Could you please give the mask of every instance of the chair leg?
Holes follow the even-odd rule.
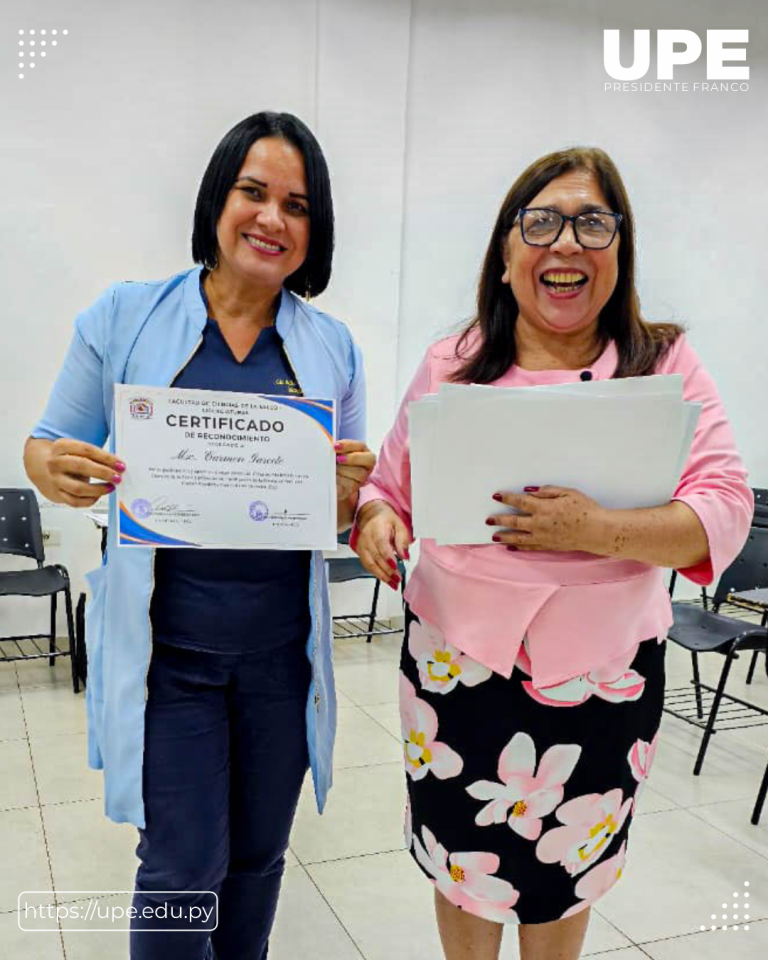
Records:
[[[758,657],[760,650],[754,650],[752,656],[748,672],[746,679],[746,684],[751,684],[753,677]]]
[[[78,694],[80,688],[76,662],[77,650],[71,594],[69,583],[64,587],[67,624],[69,640],[71,670],[74,693]]]
[[[51,595],[51,611],[50,630],[49,653],[53,654],[55,651],[56,625],[57,613],[57,596],[55,593]],[[55,656],[49,656],[49,666],[53,667],[55,660]]]
[[[671,599],[673,596],[677,578],[677,570],[673,569],[671,575],[669,585],[669,595]]]
[[[699,719],[703,719],[703,706],[701,693],[699,668],[698,659],[698,655],[696,651],[691,651],[691,654],[696,701],[697,715]]]
[[[696,776],[700,775],[708,745],[714,729],[716,718],[725,688],[731,665],[735,657],[735,649],[731,649],[726,656],[726,658],[712,705],[693,772]]]
[[[379,592],[381,584],[379,580],[375,578],[375,582],[372,605],[370,614],[366,642],[370,643],[372,639],[372,635],[375,625],[376,616],[379,596]]]
[[[708,598],[706,588],[702,586],[701,591],[701,596],[703,608],[704,610],[708,610]]]
[[[751,823],[758,826],[766,795],[768,792],[768,765],[767,765],[759,791],[757,796],[755,805],[751,819]]]

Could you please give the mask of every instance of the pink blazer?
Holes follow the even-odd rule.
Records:
[[[515,553],[498,546],[438,546],[433,539],[421,542],[419,561],[409,580],[405,596],[414,612],[441,631],[449,644],[502,675],[510,676],[525,638],[535,688],[548,687],[585,674],[632,650],[640,640],[664,637],[673,619],[662,568],[583,553],[528,552]],[[712,584],[737,555],[747,537],[753,511],[753,498],[716,386],[684,336],[679,337],[658,366],[656,373],[682,373],[684,398],[703,405],[691,452],[673,497],[691,507],[702,522],[709,541],[710,559],[679,572],[700,586]],[[389,502],[411,530],[411,510],[408,403],[428,393],[435,393],[456,367],[455,335],[430,346],[403,400],[395,424],[385,440],[375,470],[361,491],[359,506],[378,498]],[[507,387],[579,381],[581,370],[528,371],[513,365],[494,385]],[[611,379],[617,363],[617,351],[612,341],[590,369],[594,379]],[[558,484],[558,477],[530,477],[530,484]],[[355,528],[350,539],[353,547],[358,537]]]

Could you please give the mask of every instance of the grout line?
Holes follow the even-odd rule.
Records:
[[[695,808],[692,808],[687,811],[697,820],[711,829],[713,829],[734,842],[738,843],[744,850],[748,850],[752,853],[758,855],[764,859],[768,859],[768,852],[764,853],[750,846],[737,837],[730,834],[723,829],[712,824],[704,818],[700,816],[695,812]]]
[[[17,672],[17,684],[24,725],[27,736],[27,744],[35,790],[38,802],[37,809],[42,831],[51,889],[53,896],[54,906],[58,908],[58,901],[52,869],[50,850],[37,777],[33,753],[28,729],[25,709]],[[66,950],[62,931],[59,922],[58,927],[60,944],[64,960],[66,960]]]
[[[398,743],[402,743],[401,738],[393,734],[391,730],[375,717],[368,712],[369,711],[360,706],[360,710]],[[375,705],[367,705],[370,706],[377,706]]]
[[[699,936],[705,936],[713,932],[709,929],[703,931],[699,930],[691,930],[690,932],[667,937],[662,937],[651,940],[645,940],[634,944],[637,948],[642,950],[646,955],[651,956],[647,951],[643,949],[646,946]],[[762,917],[760,918],[751,918],[748,922],[750,927],[762,923],[768,923],[768,917]],[[718,932],[722,932],[718,928]]]
[[[407,847],[403,846],[398,848],[356,854],[344,857],[332,858],[323,860],[303,861],[295,850],[293,851],[299,862],[304,867],[318,866],[326,864],[343,862],[349,860],[354,860],[378,856],[383,854],[402,853],[408,853]]]
[[[366,959],[360,947],[326,897],[305,866],[301,863],[301,868],[322,899],[337,922],[347,936],[362,960]]]

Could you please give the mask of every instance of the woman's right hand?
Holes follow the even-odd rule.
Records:
[[[112,492],[121,481],[125,465],[112,454],[94,445],[65,437],[51,443],[45,463],[45,470],[48,490],[43,492],[53,501],[81,508],[91,507],[103,496]],[[100,482],[90,484],[91,478]]]
[[[397,558],[409,559],[408,546],[411,541],[408,529],[393,508],[384,501],[378,500],[369,502],[362,507],[357,517],[358,537],[355,545],[355,549],[364,567],[371,574],[397,591],[401,582],[398,572]]]

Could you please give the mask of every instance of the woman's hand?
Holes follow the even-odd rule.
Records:
[[[546,551],[581,551],[603,554],[607,511],[591,498],[575,489],[553,486],[525,487],[525,493],[503,493],[494,495],[494,499],[520,510],[521,514],[495,514],[487,520],[488,525],[502,528],[491,539],[512,549]]]
[[[365,483],[375,466],[376,456],[364,443],[348,440],[343,440],[336,443],[335,448],[337,454],[336,475],[337,500],[342,501],[349,500],[356,496],[361,485]]]
[[[41,468],[46,482],[41,491],[54,502],[64,503],[75,507],[86,508],[94,504],[103,496],[112,492],[121,481],[125,465],[112,454],[94,445],[67,438],[57,440],[50,444]],[[90,483],[91,478],[101,482]]]
[[[389,504],[381,500],[375,500],[365,504],[358,513],[357,524],[359,533],[355,549],[364,567],[374,576],[395,590],[399,590],[400,580],[396,558],[409,559],[408,548],[410,537],[407,527]]]

